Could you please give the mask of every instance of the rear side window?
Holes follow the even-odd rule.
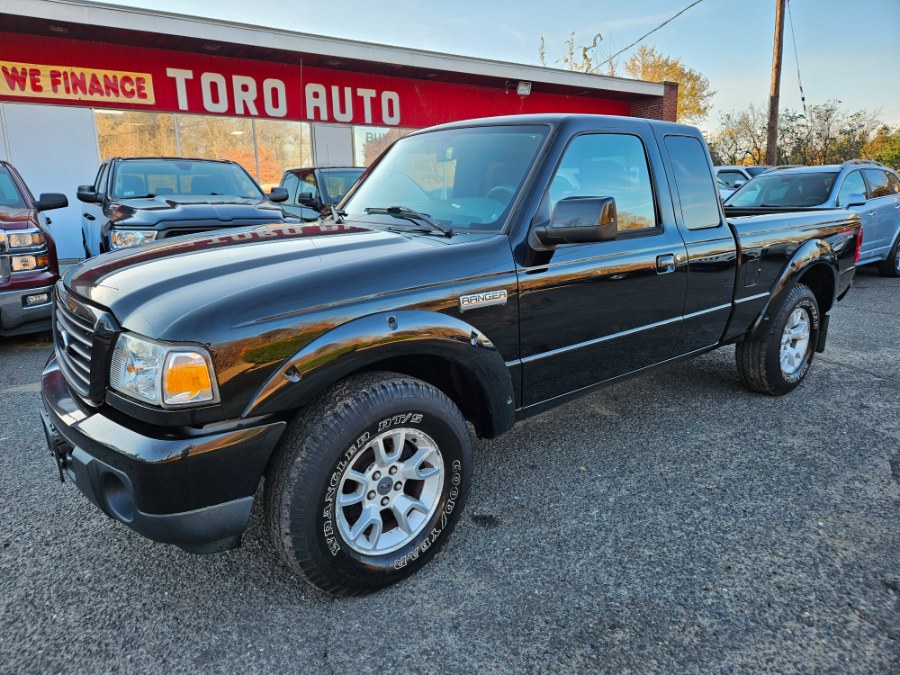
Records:
[[[891,173],[887,173],[890,186],[892,194],[900,194],[900,179],[895,175]]]
[[[876,198],[888,196],[892,194],[888,179],[887,173],[883,170],[871,169],[864,170],[866,180],[869,185],[872,198]]]
[[[681,207],[683,221],[686,228],[692,230],[716,227],[722,223],[719,207],[720,199],[711,174],[706,152],[697,138],[683,136],[666,136],[665,143],[674,171],[674,176]]]
[[[597,133],[578,136],[570,143],[550,185],[549,192],[552,210],[559,200],[569,197],[614,197],[616,204],[619,232],[638,231],[656,227],[657,221],[649,169],[643,144],[638,137],[630,135]]]
[[[865,199],[866,193],[866,186],[861,174],[859,171],[852,171],[845,179],[838,195],[837,206],[842,206],[846,204],[851,194],[861,194]]]

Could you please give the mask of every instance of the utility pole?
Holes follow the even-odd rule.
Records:
[[[773,166],[777,164],[777,148],[780,84],[782,64],[783,40],[785,11],[785,7],[788,0],[776,0],[776,19],[771,82],[769,102],[769,113],[767,133],[766,158],[766,164]]]

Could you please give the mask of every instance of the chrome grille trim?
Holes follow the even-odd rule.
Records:
[[[55,307],[53,332],[56,356],[61,369],[67,381],[74,390],[83,397],[88,398],[90,394],[90,378],[93,347],[94,327],[93,313],[57,286],[54,296]]]

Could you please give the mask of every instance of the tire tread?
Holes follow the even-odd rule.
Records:
[[[353,376],[336,384],[308,405],[290,424],[266,473],[265,486],[265,518],[270,537],[279,555],[291,569],[309,583],[333,595],[342,596],[361,595],[372,591],[362,585],[352,588],[337,583],[324,574],[311,555],[315,542],[308,542],[302,527],[292,527],[292,506],[298,491],[318,491],[322,486],[305,484],[296,478],[303,464],[317,466],[328,461],[329,447],[327,440],[341,433],[344,424],[349,423],[364,412],[363,403],[386,402],[408,399],[430,399],[446,408],[447,412],[455,415],[457,423],[465,430],[465,419],[450,399],[443,392],[424,382],[409,376],[386,372],[374,372]]]

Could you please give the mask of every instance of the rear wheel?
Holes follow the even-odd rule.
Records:
[[[810,288],[802,284],[798,284],[789,291],[778,309],[765,318],[767,325],[756,338],[736,344],[736,361],[742,383],[752,390],[772,395],[784,394],[796,388],[806,376],[813,360],[819,329],[819,312],[816,299]]]
[[[440,391],[420,380],[390,373],[375,373],[353,377],[335,386],[314,403],[287,430],[266,476],[266,520],[274,545],[286,564],[312,584],[335,595],[358,595],[378,590],[415,572],[433,556],[446,539],[463,508],[472,473],[471,444],[465,421],[455,405]]]
[[[889,277],[900,277],[900,237],[898,237],[892,247],[886,260],[882,261],[879,265],[879,271],[881,275]]]

